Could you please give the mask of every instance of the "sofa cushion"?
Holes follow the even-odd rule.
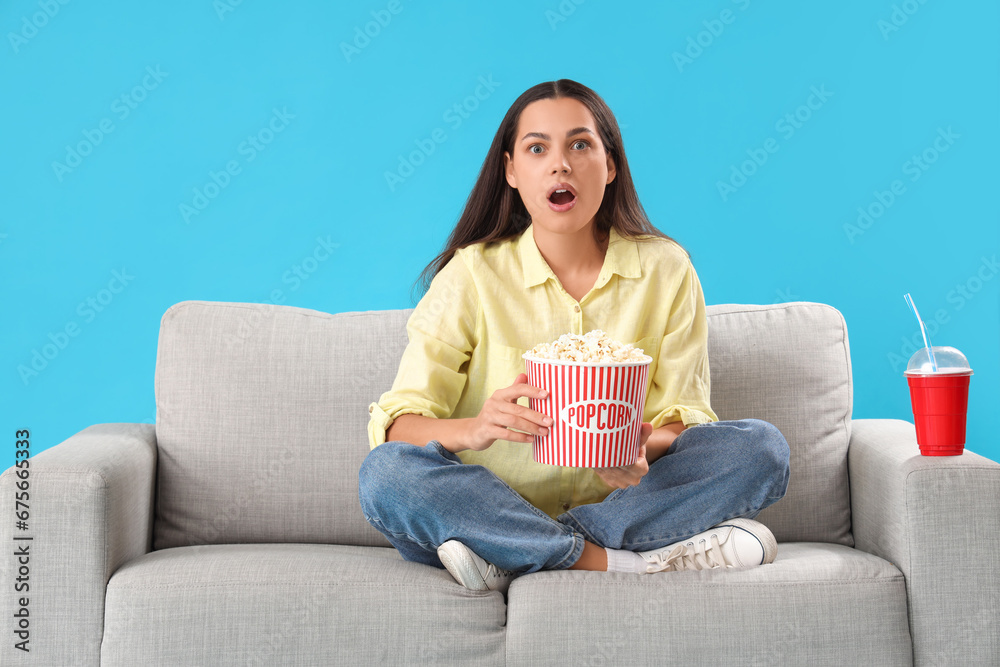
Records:
[[[786,496],[760,513],[757,518],[771,529],[778,541],[823,541],[853,546],[847,457],[852,409],[851,365],[846,326],[841,313],[830,306],[814,303],[791,303],[771,305],[717,305],[708,307],[711,404],[720,419],[758,418],[772,423],[785,435],[790,447],[790,473]]]
[[[507,664],[656,664],[809,665],[813,667],[849,665],[912,665],[905,582],[901,572],[885,560],[841,545],[814,543],[781,543],[774,563],[749,569],[662,573],[649,575],[561,570],[539,572],[514,579],[508,591]]]
[[[272,544],[192,546],[155,551],[125,564],[108,581],[101,664],[110,666],[159,665],[308,665],[363,664],[504,665],[505,606],[500,592],[475,593],[458,585],[445,570],[403,561],[394,549],[330,545]]]
[[[389,546],[388,541],[365,521],[358,501],[358,470],[369,449],[367,442],[368,404],[393,378],[405,344],[406,311],[330,314],[294,307],[263,304],[186,301],[170,307],[162,317],[156,368],[157,497],[153,545],[155,549],[196,544],[302,542]]]
[[[367,451],[368,405],[391,387],[406,341],[405,323],[413,309],[330,314],[285,305],[189,301],[173,305],[162,317],[156,371],[158,467],[154,549],[197,544],[295,542],[388,546],[388,542],[363,519],[358,500],[358,471]],[[850,362],[844,320],[836,309],[820,304],[796,303],[767,306],[717,305],[708,307],[712,406],[721,419],[758,418],[773,422],[785,435],[791,447],[791,473],[786,496],[759,515],[781,541],[823,541],[852,545],[846,456],[851,405]]]

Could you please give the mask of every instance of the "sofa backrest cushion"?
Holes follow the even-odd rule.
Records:
[[[761,512],[757,519],[769,527],[778,541],[819,541],[853,546],[847,461],[852,405],[851,367],[846,325],[840,312],[828,305],[802,302],[770,305],[716,305],[707,307],[709,327],[709,355],[712,387],[711,405],[721,420],[756,418],[770,422],[782,432],[790,446],[790,474],[786,496]]]
[[[331,314],[295,307],[264,304],[187,301],[172,306],[162,317],[156,368],[157,493],[153,548],[219,543],[304,542],[388,546],[388,542],[363,519],[358,500],[358,470],[369,450],[367,437],[368,405],[391,386],[406,342],[405,323],[413,309]],[[837,310],[821,304],[798,303],[769,306],[724,305],[708,307],[712,406],[721,419],[758,418],[770,421],[786,435],[793,453],[787,496],[759,514],[780,541],[824,541],[852,545],[846,458],[851,408],[850,362],[844,321]]]
[[[161,321],[155,380],[158,459],[153,549],[199,544],[295,542],[391,546],[364,518],[358,501],[358,471],[369,449],[367,437],[368,405],[392,382],[406,342],[405,325],[409,310],[331,314],[300,308],[267,304],[185,301],[168,308]]]

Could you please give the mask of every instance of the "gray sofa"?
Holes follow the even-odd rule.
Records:
[[[186,301],[169,308],[161,320],[155,376],[156,424],[95,424],[31,459],[30,654],[12,649],[14,558],[2,556],[3,665],[206,665],[449,664],[522,665],[581,664],[897,665],[998,664],[1000,573],[1000,465],[968,451],[958,458],[920,457],[912,425],[902,420],[852,420],[851,366],[845,322],[837,310],[817,303],[709,306],[712,405],[722,420],[756,416],[779,426],[791,445],[791,476],[786,497],[759,515],[780,541],[775,563],[747,570],[639,575],[550,570],[517,578],[505,596],[465,590],[443,570],[404,561],[363,518],[357,496],[359,466],[367,453],[367,406],[391,385],[404,345],[408,310],[330,314],[287,306]],[[0,477],[0,541],[11,550],[16,476],[11,468]]]

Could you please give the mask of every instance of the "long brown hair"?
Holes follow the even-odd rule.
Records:
[[[588,87],[569,78],[536,84],[520,95],[509,108],[496,133],[459,221],[447,240],[444,250],[432,260],[419,276],[417,282],[425,293],[432,279],[452,258],[457,250],[481,242],[499,242],[519,236],[531,223],[530,217],[518,193],[506,181],[503,152],[507,151],[513,156],[517,128],[521,113],[530,103],[543,99],[573,98],[586,105],[596,121],[600,138],[616,167],[616,178],[606,186],[603,200],[596,216],[594,231],[596,240],[603,238],[613,226],[621,236],[628,238],[650,235],[675,241],[655,227],[649,220],[638,198],[624,151],[621,132],[613,113],[601,97]]]

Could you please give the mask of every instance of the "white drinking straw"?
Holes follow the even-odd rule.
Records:
[[[910,293],[905,293],[904,299],[917,319],[918,321],[928,355],[932,365],[932,371],[937,372],[938,368],[926,330],[924,323],[911,297]]]

